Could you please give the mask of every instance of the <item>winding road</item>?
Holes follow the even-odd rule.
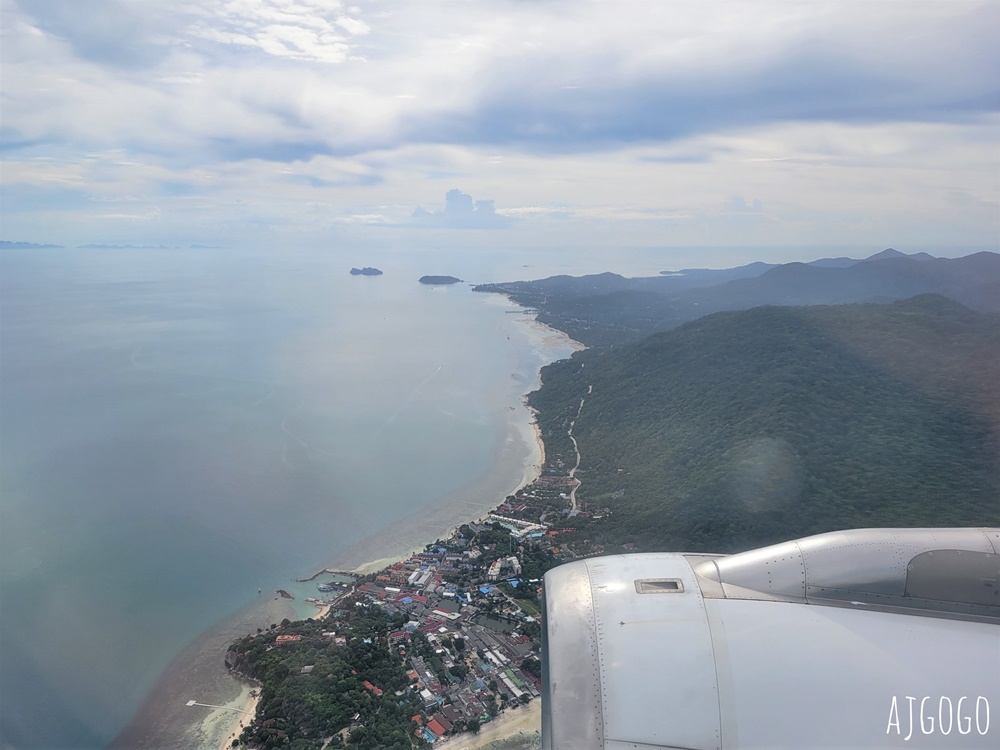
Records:
[[[575,476],[576,472],[579,467],[581,460],[581,455],[579,451],[577,442],[573,434],[573,430],[583,408],[586,397],[582,397],[576,417],[571,422],[568,431],[568,435],[573,444],[576,457],[575,466],[569,471],[569,477],[575,481],[575,483],[570,493],[571,509],[574,513],[578,509],[576,497],[577,490],[582,483]],[[592,394],[592,385],[588,385],[587,395]]]

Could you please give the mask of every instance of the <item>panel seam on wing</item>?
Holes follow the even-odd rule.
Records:
[[[598,734],[602,748],[605,742],[605,734],[606,718],[605,714],[606,704],[604,698],[603,683],[604,667],[603,663],[602,632],[601,618],[598,605],[598,600],[594,588],[594,575],[588,560],[584,561],[586,566],[588,583],[590,589],[591,605],[595,635],[594,644],[596,652],[596,660],[595,665],[597,669],[596,689],[599,697],[600,707]]]

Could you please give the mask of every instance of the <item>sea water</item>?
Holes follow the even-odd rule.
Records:
[[[306,594],[289,583],[352,551],[355,559],[395,553],[449,527],[464,502],[466,519],[476,518],[515,486],[533,449],[511,424],[527,419],[520,397],[535,386],[539,366],[572,353],[568,340],[543,336],[503,297],[473,293],[466,283],[434,288],[416,282],[423,274],[453,274],[475,282],[537,277],[562,272],[612,270],[655,273],[658,258],[646,254],[628,263],[567,253],[365,253],[199,249],[59,249],[4,252],[0,260],[0,728],[0,747],[105,747],[144,708],[129,730],[134,741],[160,716],[179,716],[177,700],[198,687],[202,672],[219,673],[225,639],[265,617],[278,587]],[[350,276],[351,265],[381,265],[383,277]],[[152,691],[172,663],[172,684]]]

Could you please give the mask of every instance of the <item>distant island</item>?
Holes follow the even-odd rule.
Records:
[[[382,270],[372,267],[366,267],[360,268],[352,267],[350,271],[350,275],[379,276],[384,274]]]
[[[464,280],[452,276],[440,275],[424,275],[418,281],[423,284],[434,285],[445,285],[459,283]]]
[[[0,249],[56,249],[63,248],[63,246],[54,244],[43,244],[20,241],[10,241],[2,240],[0,243]]]

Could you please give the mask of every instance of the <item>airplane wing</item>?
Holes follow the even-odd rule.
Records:
[[[726,750],[733,748],[998,748],[1000,737],[1000,529],[864,529],[823,534],[729,556],[662,553],[625,555],[580,560],[551,570],[544,578],[545,609],[542,746],[544,750],[653,749]]]

